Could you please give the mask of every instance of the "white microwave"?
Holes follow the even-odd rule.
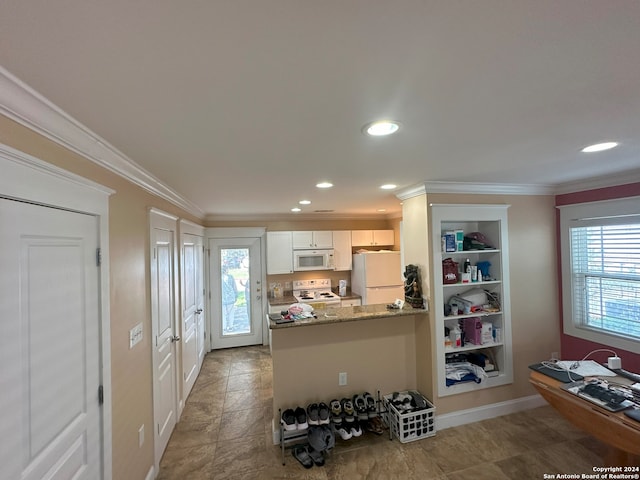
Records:
[[[320,249],[316,250],[293,250],[294,271],[326,270],[334,270],[334,249]]]

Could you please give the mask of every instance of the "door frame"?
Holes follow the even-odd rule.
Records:
[[[116,192],[109,188],[62,169],[30,155],[0,143],[0,196],[7,198],[90,215],[96,217],[99,231],[98,236],[101,260],[99,275],[99,314],[100,352],[98,352],[100,368],[100,382],[103,387],[103,401],[100,420],[101,438],[101,471],[103,480],[112,480],[112,421],[110,321],[109,261],[109,196]]]
[[[260,238],[261,274],[260,282],[263,286],[263,294],[261,297],[260,306],[263,313],[268,312],[267,301],[267,292],[264,288],[266,284],[266,227],[211,227],[206,229],[205,234],[205,245],[208,253],[205,271],[205,280],[206,290],[210,294],[206,296],[207,308],[206,324],[209,333],[206,335],[207,351],[211,351],[212,347],[211,335],[212,335],[213,309],[211,305],[212,299],[210,298],[211,288],[211,276],[209,256],[210,256],[209,246],[212,239],[254,238]],[[265,326],[266,322],[262,324],[262,345],[268,345],[268,330]]]

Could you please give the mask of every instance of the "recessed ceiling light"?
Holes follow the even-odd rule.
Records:
[[[301,210],[300,208],[296,207],[295,207],[290,210],[293,212],[300,212]]]
[[[316,187],[319,188],[330,188],[334,185],[332,183],[328,182],[323,182],[316,184]]]
[[[617,142],[603,142],[605,143],[601,143],[588,146],[582,149],[581,151],[585,153],[589,153],[598,152],[614,148],[619,145],[618,144]]]
[[[363,131],[367,134],[371,136],[383,136],[392,134],[396,132],[400,128],[400,124],[398,122],[389,120],[385,120],[383,121],[379,121],[373,122],[368,124],[363,127]]]
[[[299,204],[302,205],[307,205],[311,204],[311,201],[309,200],[303,200],[299,201]]]
[[[394,189],[398,186],[394,184],[385,184],[380,186],[381,189],[390,190]]]

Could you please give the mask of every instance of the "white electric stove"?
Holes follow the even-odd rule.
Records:
[[[340,297],[331,291],[331,279],[313,279],[311,280],[297,280],[293,282],[293,295],[299,303],[324,303],[327,305],[339,306],[341,302]]]

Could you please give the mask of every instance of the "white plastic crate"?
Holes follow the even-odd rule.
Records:
[[[393,394],[383,396],[385,414],[384,412],[384,418],[392,433],[401,443],[405,443],[436,435],[435,422],[435,407],[426,397],[422,396],[427,403],[428,408],[406,413],[401,413],[391,402]],[[401,394],[408,394],[408,391],[398,392]]]

